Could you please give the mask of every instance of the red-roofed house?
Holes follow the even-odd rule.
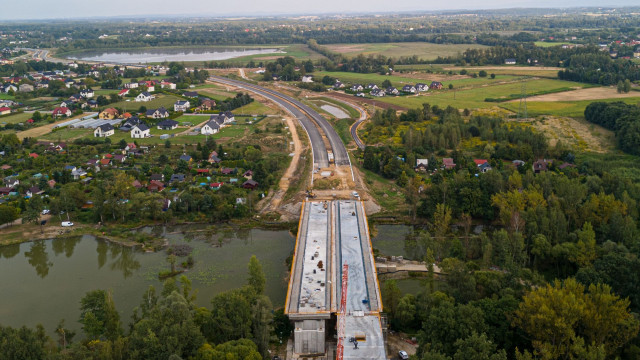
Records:
[[[196,170],[197,174],[206,174],[210,173],[210,169],[198,169]]]
[[[443,158],[442,160],[444,168],[448,170],[453,169],[456,167],[456,164],[455,164],[453,159],[451,158]]]
[[[100,163],[102,166],[106,166],[110,165],[111,160],[104,158],[106,159],[102,159],[101,158]]]
[[[487,160],[485,159],[475,159],[473,160],[476,165],[479,166],[483,165],[483,164],[487,163]]]
[[[220,189],[223,185],[225,183],[219,182],[215,182],[217,183],[211,183],[210,186],[211,189],[216,190]]]
[[[39,155],[35,153],[31,153],[28,155],[32,158],[34,158],[34,159],[39,157]]]
[[[147,190],[151,192],[159,192],[163,190],[164,189],[164,185],[162,182],[154,180],[153,179],[147,187]]]
[[[53,110],[52,116],[55,118],[56,117],[67,116],[71,116],[72,113],[70,109],[66,107],[59,107]]]
[[[11,113],[11,109],[8,107],[0,107],[0,115],[4,115],[9,114]]]
[[[125,89],[121,90],[118,94],[118,96],[122,96],[121,97],[128,95],[128,94],[130,90],[131,89]]]

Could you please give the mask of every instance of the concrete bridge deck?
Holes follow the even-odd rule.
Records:
[[[345,262],[349,266],[345,328],[346,340],[344,350],[344,359],[387,359],[380,315],[382,304],[365,212],[362,201],[343,200],[341,201],[317,201],[305,202],[302,209],[285,311],[294,323],[294,353],[301,356],[323,358],[321,354],[326,353],[325,343],[326,337],[326,320],[338,311],[341,295],[342,269]],[[352,338],[358,339],[358,348],[348,340]]]

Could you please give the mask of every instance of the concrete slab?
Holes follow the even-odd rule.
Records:
[[[362,316],[355,316],[351,315],[346,317],[345,330],[346,337],[344,346],[343,359],[376,360],[381,360],[386,359],[386,353],[383,334],[381,328],[380,319],[376,315]],[[349,341],[352,337],[358,339],[358,348],[356,349],[353,343]]]

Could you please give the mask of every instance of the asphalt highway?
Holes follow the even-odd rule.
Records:
[[[276,91],[242,81],[228,79],[216,76],[212,76],[209,80],[242,88],[259,94],[275,102],[293,114],[300,122],[306,131],[311,141],[313,152],[314,162],[319,167],[327,167],[329,162],[328,158],[327,149],[323,140],[320,130],[326,135],[332,148],[336,165],[345,165],[350,166],[350,160],[345,146],[336,131],[326,119],[308,106],[293,98]]]

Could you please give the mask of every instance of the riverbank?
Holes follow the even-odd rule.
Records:
[[[149,222],[130,224],[84,224],[74,222],[74,227],[63,227],[59,225],[13,224],[0,230],[0,246],[5,246],[41,240],[57,239],[85,235],[91,235],[106,241],[128,247],[139,247],[144,251],[154,252],[163,249],[167,244],[166,239],[153,236],[142,231],[146,228],[154,228],[164,226],[195,226],[210,225],[206,228],[189,231],[193,233],[202,232],[209,232],[213,234],[222,229],[233,229],[237,230],[250,229],[279,230],[287,230],[295,237],[297,230],[297,222],[265,222],[252,219],[245,219],[221,223],[197,222],[181,221],[169,223],[155,222]]]

